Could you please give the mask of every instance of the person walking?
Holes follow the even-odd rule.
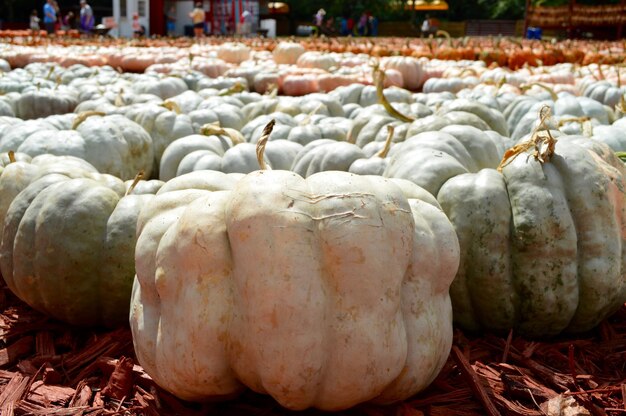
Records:
[[[54,27],[57,20],[56,11],[53,4],[53,0],[47,0],[43,7],[43,19],[45,30],[50,34],[54,32]]]
[[[81,8],[80,13],[80,29],[82,33],[90,34],[94,26],[95,20],[92,9],[86,0],[80,0],[80,4]]]
[[[194,32],[194,37],[198,38],[202,37],[204,32],[205,12],[202,7],[202,4],[198,2],[195,5],[195,7],[189,15],[192,20]]]

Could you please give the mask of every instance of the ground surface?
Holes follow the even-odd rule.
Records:
[[[431,388],[404,403],[387,407],[363,406],[339,414],[376,416],[463,415],[564,415],[626,415],[626,306],[592,333],[548,342],[530,342],[513,336],[501,337],[492,335],[468,336],[457,330],[454,346],[447,364]],[[14,297],[4,288],[1,295],[0,339],[0,415],[21,415],[281,415],[296,414],[281,409],[277,403],[265,396],[248,393],[228,403],[198,405],[183,402],[160,390],[134,361],[130,330],[126,328],[110,331],[84,331],[49,319],[34,311]],[[316,410],[297,414],[316,415]]]

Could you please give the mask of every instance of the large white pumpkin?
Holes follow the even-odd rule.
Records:
[[[142,210],[138,223],[136,258],[137,275],[133,290],[130,319],[137,358],[156,383],[183,399],[201,401],[233,396],[246,386],[258,392],[269,394],[289,409],[318,408],[328,410],[344,409],[365,401],[385,403],[405,399],[427,386],[436,376],[446,360],[452,342],[451,307],[448,290],[459,261],[458,241],[451,225],[430,195],[423,200],[413,198],[426,192],[404,180],[399,187],[391,180],[376,176],[360,176],[342,172],[324,172],[305,179],[289,171],[254,171],[237,182],[232,190],[214,192],[197,190],[162,192]]]

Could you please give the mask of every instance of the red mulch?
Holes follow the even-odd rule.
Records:
[[[596,330],[575,338],[564,338],[547,342],[530,342],[511,334],[505,338],[493,335],[469,336],[457,330],[453,349],[443,371],[428,390],[400,404],[384,407],[365,405],[337,414],[344,415],[389,416],[487,416],[501,415],[524,416],[626,415],[626,306]],[[0,415],[55,415],[60,416],[89,415],[242,415],[267,416],[296,414],[283,409],[269,397],[248,393],[231,402],[199,405],[184,402],[159,389],[141,367],[135,364],[130,330],[126,328],[111,331],[79,330],[47,318],[20,302],[5,287],[0,293]],[[315,415],[321,413],[311,410],[297,415]]]

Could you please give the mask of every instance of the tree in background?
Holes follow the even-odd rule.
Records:
[[[332,2],[321,0],[288,0],[292,17],[301,20],[311,20],[316,11],[323,7],[327,12],[329,16],[344,16],[348,14],[358,16],[364,11],[369,11],[383,20],[407,20],[415,17],[415,13],[413,13],[405,7],[407,0],[336,0]],[[448,12],[436,12],[439,18],[455,21],[459,21],[475,19],[504,19],[511,20],[524,18],[525,0],[447,0],[449,7]],[[548,1],[570,1],[568,0],[544,0]],[[396,7],[389,7],[395,3]]]

